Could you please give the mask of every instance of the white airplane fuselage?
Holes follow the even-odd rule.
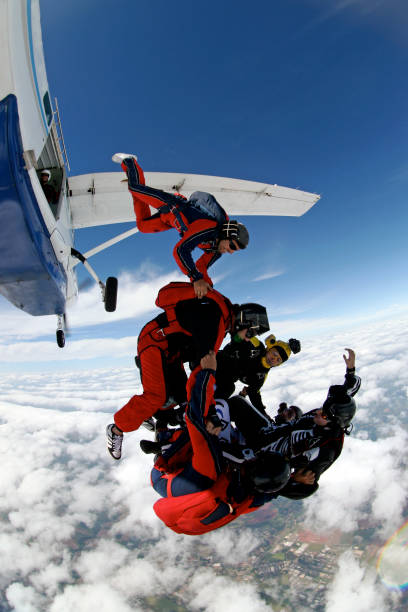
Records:
[[[61,314],[65,312],[66,303],[77,295],[77,285],[70,255],[73,238],[70,208],[66,195],[65,165],[60,148],[48,86],[43,51],[38,0],[0,0],[0,48],[2,60],[0,69],[0,292],[17,307],[33,315]],[[39,172],[45,168],[50,169],[54,181],[58,188],[59,200],[51,204],[47,200],[39,179]]]

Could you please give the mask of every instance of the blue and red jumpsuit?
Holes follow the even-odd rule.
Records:
[[[156,461],[151,473],[152,486],[163,497],[152,506],[156,514],[172,531],[189,535],[197,535],[214,530],[236,519],[239,515],[255,511],[265,503],[276,497],[274,493],[266,494],[252,491],[238,473],[227,466],[223,459],[220,445],[217,437],[208,433],[205,426],[210,409],[214,402],[214,371],[196,368],[189,378],[187,391],[189,400],[186,416],[187,431],[179,430],[170,433],[170,445]]]
[[[193,282],[203,278],[212,286],[212,282],[208,275],[207,270],[221,255],[217,249],[221,224],[193,206],[187,206],[183,196],[174,195],[145,185],[145,179],[143,171],[134,158],[126,158],[121,165],[123,170],[127,173],[129,190],[132,196],[137,226],[141,233],[152,233],[164,231],[173,228],[177,229],[181,237],[173,249],[173,254],[177,264],[181,270]],[[204,254],[195,263],[192,257],[192,251],[197,247],[203,250]],[[160,211],[152,216],[150,206]],[[228,215],[223,211],[225,215],[224,221],[228,221]]]
[[[144,326],[139,336],[137,350],[143,389],[142,395],[134,395],[113,417],[118,428],[125,432],[136,430],[146,420],[158,411],[183,403],[186,399],[185,392],[187,377],[184,370],[183,362],[197,363],[211,350],[218,351],[226,334],[231,330],[234,317],[231,304],[227,298],[214,289],[203,298],[199,299],[195,297],[193,286],[189,283],[178,282],[167,285],[160,290],[156,303],[164,312]]]

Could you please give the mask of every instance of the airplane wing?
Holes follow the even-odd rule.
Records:
[[[188,197],[195,191],[203,191],[211,193],[231,217],[250,215],[301,216],[313,206],[320,197],[319,195],[281,186],[229,178],[189,174],[145,172],[146,185],[169,192],[178,192]],[[135,221],[132,200],[127,188],[126,178],[124,172],[111,172],[73,176],[68,179],[70,203],[72,215],[72,225],[73,229],[124,222]]]

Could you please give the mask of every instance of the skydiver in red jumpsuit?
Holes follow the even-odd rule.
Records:
[[[163,497],[154,504],[153,508],[158,517],[170,528],[177,533],[196,535],[214,530],[236,519],[239,515],[255,511],[276,496],[278,491],[288,482],[290,475],[289,462],[276,452],[261,453],[242,464],[233,466],[225,461],[217,436],[221,430],[221,423],[216,415],[214,407],[214,389],[216,362],[215,352],[211,352],[200,360],[200,366],[192,374],[188,383],[188,404],[186,415],[187,430],[177,430],[170,434],[169,446],[156,461],[151,474],[152,487]]]
[[[174,247],[173,254],[177,264],[183,273],[188,276],[193,284],[196,297],[203,297],[213,285],[207,271],[209,267],[225,253],[233,253],[247,247],[249,240],[248,232],[244,225],[234,220],[229,220],[228,216],[212,195],[204,192],[194,192],[188,200],[181,195],[169,193],[145,185],[144,173],[135,156],[118,152],[112,158],[116,163],[120,163],[128,178],[128,187],[133,200],[137,227],[141,233],[154,233],[176,228],[180,235],[180,239]],[[205,252],[195,263],[192,257],[192,251],[197,247]],[[159,211],[152,215],[150,207]]]
[[[228,298],[214,290],[208,292],[207,296],[199,300],[195,296],[192,284],[179,282],[167,285],[160,290],[155,304],[165,311],[143,327],[138,339],[138,361],[140,366],[143,394],[133,396],[114,416],[114,423],[107,426],[108,449],[113,459],[120,460],[123,432],[133,431],[158,411],[171,408],[185,401],[183,381],[188,380],[184,371],[183,362],[190,362],[193,367],[199,363],[201,358],[210,351],[217,352],[226,334],[245,328],[250,336],[268,331],[269,325],[265,308],[257,304],[232,305]]]

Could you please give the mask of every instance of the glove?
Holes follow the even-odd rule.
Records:
[[[219,417],[215,414],[216,415],[209,415],[208,420],[209,421],[211,422],[214,427],[222,427],[223,424]]]
[[[288,343],[291,350],[295,355],[301,351],[301,345],[299,340],[292,338],[290,338]]]
[[[218,416],[214,405],[212,405],[209,410],[207,417],[207,421],[211,422],[214,427],[222,427],[223,424],[221,420]]]

